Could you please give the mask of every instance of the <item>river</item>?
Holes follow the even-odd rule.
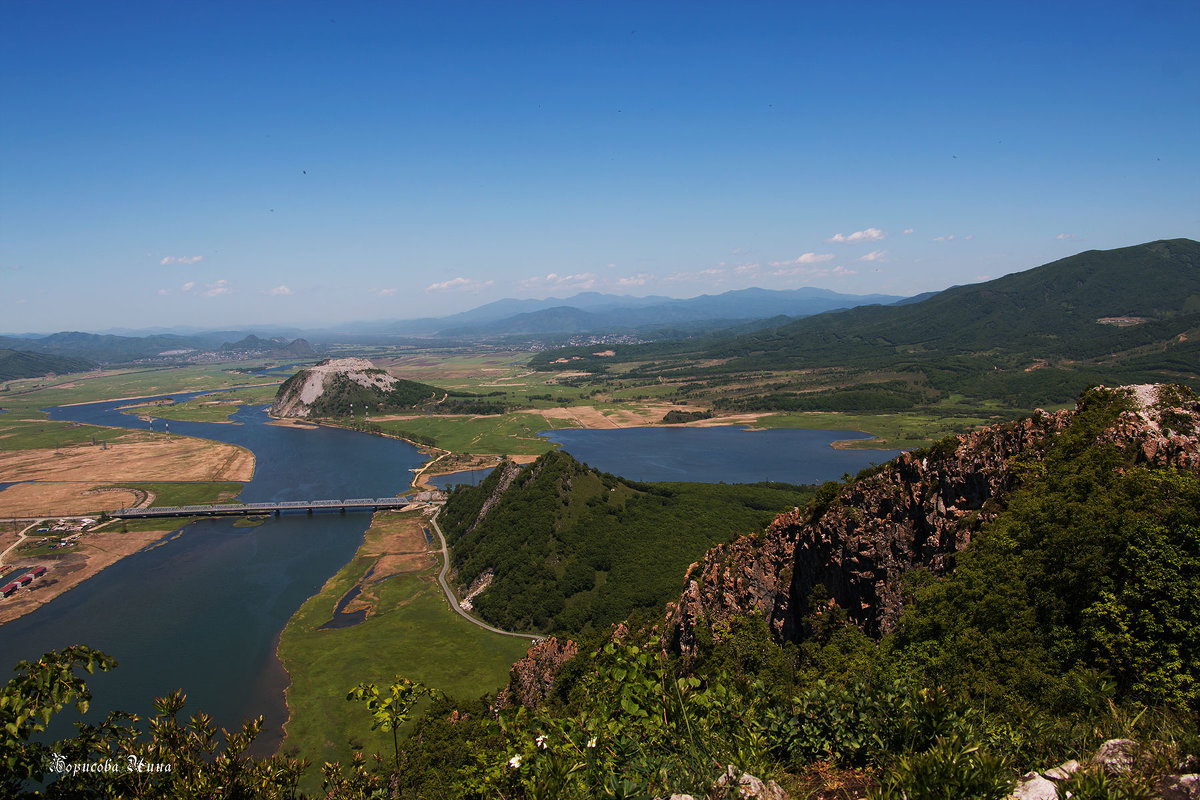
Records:
[[[182,687],[188,694],[188,713],[203,709],[225,728],[237,727],[243,718],[264,715],[265,726],[255,751],[270,752],[279,742],[287,714],[282,695],[288,679],[274,653],[280,631],[301,604],[352,557],[370,520],[368,513],[285,515],[254,527],[238,527],[231,519],[210,519],[192,523],[162,543],[120,561],[36,611],[0,627],[0,650],[10,664],[77,643],[92,645],[115,657],[120,666],[112,673],[88,677],[95,696],[86,719],[96,722],[114,708],[149,715],[153,698]],[[661,480],[821,482],[892,457],[894,452],[832,450],[830,441],[863,436],[852,432],[787,430],[747,431],[735,428],[641,428],[622,430],[562,430],[544,433],[579,459],[605,471],[638,480]],[[246,447],[256,454],[256,471],[239,498],[247,502],[387,496],[404,492],[425,457],[407,442],[335,428],[300,428],[267,424],[266,407],[240,407],[230,424],[169,421],[171,434],[203,437]],[[92,424],[145,429],[148,423],[116,410],[135,401],[124,400],[50,408],[51,418]],[[66,711],[50,733],[70,736]],[[444,476],[452,482],[479,481],[479,474]],[[201,393],[171,394],[177,401]],[[156,419],[151,427],[162,432],[165,422]]]
[[[181,687],[188,693],[188,714],[203,709],[220,725],[234,729],[246,717],[264,715],[264,733],[256,749],[263,753],[277,746],[286,716],[283,693],[288,679],[274,653],[279,633],[298,607],[353,556],[371,519],[369,513],[284,515],[254,527],[237,527],[230,518],[194,522],[161,544],[128,557],[32,613],[0,627],[0,649],[9,665],[77,642],[98,648],[118,659],[117,670],[87,678],[95,696],[86,719],[96,722],[114,708],[148,715],[154,698]],[[408,490],[414,469],[427,459],[414,447],[402,441],[334,428],[305,429],[267,424],[266,407],[243,407],[233,415],[234,424],[170,421],[170,432],[219,440],[247,447],[256,454],[256,471],[239,498],[246,501],[389,496]],[[50,417],[100,425],[145,428],[148,424],[114,409],[130,400],[51,408]],[[72,730],[61,721],[51,733],[68,736]]]

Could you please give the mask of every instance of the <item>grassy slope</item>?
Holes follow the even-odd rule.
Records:
[[[370,718],[363,706],[346,701],[346,694],[358,681],[390,682],[397,673],[461,698],[474,698],[497,689],[506,681],[509,667],[527,650],[528,640],[491,634],[466,621],[451,610],[435,579],[437,568],[396,576],[377,586],[379,601],[375,613],[362,623],[343,629],[317,630],[328,621],[338,600],[363,577],[372,560],[357,556],[295,613],[281,635],[278,654],[293,680],[287,694],[290,711],[285,750],[293,749],[318,764],[325,760],[347,761],[355,747],[365,746],[368,751],[391,752],[391,735],[370,731]]]

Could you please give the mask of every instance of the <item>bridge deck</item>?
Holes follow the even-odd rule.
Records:
[[[300,511],[309,512],[317,510],[362,511],[404,507],[414,501],[410,498],[389,497],[385,498],[367,498],[293,501],[237,504],[213,504],[172,507],[124,508],[109,512],[110,517],[130,519],[135,518],[277,514],[286,511]]]

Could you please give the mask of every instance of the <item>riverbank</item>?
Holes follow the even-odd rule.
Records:
[[[346,700],[347,691],[360,681],[390,683],[399,674],[463,699],[471,699],[504,685],[511,665],[524,654],[529,642],[484,631],[453,612],[435,579],[439,566],[435,546],[425,532],[429,524],[422,510],[376,512],[355,556],[291,617],[280,637],[278,654],[292,681],[285,695],[289,714],[283,747],[317,764],[327,760],[347,762],[355,750],[384,751],[391,747],[391,735],[372,730],[367,710]],[[349,595],[341,614],[361,612],[362,621],[343,627],[326,627],[335,617],[335,608]],[[302,789],[320,788],[319,770],[312,769]]]
[[[156,529],[141,530],[124,528],[118,519],[85,533],[69,549],[61,552],[30,557],[5,557],[3,571],[16,568],[31,570],[42,565],[47,568],[46,573],[11,596],[0,600],[0,625],[19,618],[50,602],[125,557],[157,543],[171,535],[190,520],[184,520],[178,523],[155,520]],[[43,523],[34,521],[24,530],[25,540]],[[16,543],[18,554],[21,542]]]

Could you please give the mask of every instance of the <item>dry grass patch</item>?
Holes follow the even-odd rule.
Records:
[[[105,482],[132,481],[230,481],[247,482],[253,478],[255,456],[249,450],[225,443],[180,436],[145,439],[139,436],[114,440],[105,448],[91,445],[2,452],[0,456],[0,481],[44,480]]]
[[[0,517],[67,516],[95,513],[121,508],[133,507],[146,500],[147,492],[124,488],[94,488],[94,482],[42,482],[19,483],[0,492]]]
[[[641,404],[638,408],[599,408],[595,406],[582,406],[560,407],[523,412],[542,416],[547,420],[573,420],[581,427],[589,429],[611,429],[648,426],[661,424],[663,416],[671,410],[696,411],[696,407],[664,403]]]

